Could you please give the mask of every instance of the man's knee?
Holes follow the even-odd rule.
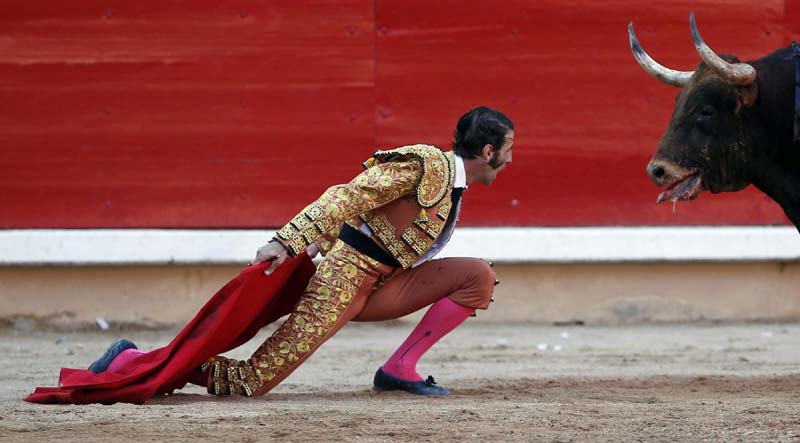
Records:
[[[459,271],[463,273],[463,287],[451,296],[454,301],[464,306],[477,309],[486,309],[491,301],[496,279],[494,272],[490,266],[486,261],[479,259],[465,259],[461,265]]]

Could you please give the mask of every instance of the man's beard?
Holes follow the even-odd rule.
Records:
[[[504,161],[500,161],[500,156],[496,155],[488,162],[489,166],[496,170],[503,166],[505,163]]]

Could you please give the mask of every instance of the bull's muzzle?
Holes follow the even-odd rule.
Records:
[[[653,158],[648,164],[646,170],[649,177],[657,186],[662,186],[671,181],[675,173],[676,166],[668,161]]]

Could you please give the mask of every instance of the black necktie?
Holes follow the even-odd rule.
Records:
[[[452,189],[451,195],[451,199],[453,210],[457,207],[460,200],[462,196],[462,194],[465,188],[459,187]]]
[[[446,230],[455,222],[458,215],[458,205],[463,193],[465,188],[457,187],[452,190],[451,195],[451,200],[452,204],[447,220],[446,219],[444,230]]]

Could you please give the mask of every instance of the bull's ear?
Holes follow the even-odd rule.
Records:
[[[736,111],[737,115],[743,108],[749,108],[753,106],[757,98],[757,91],[758,93],[757,83],[754,82],[749,85],[744,86],[740,86],[736,88],[737,101]]]

